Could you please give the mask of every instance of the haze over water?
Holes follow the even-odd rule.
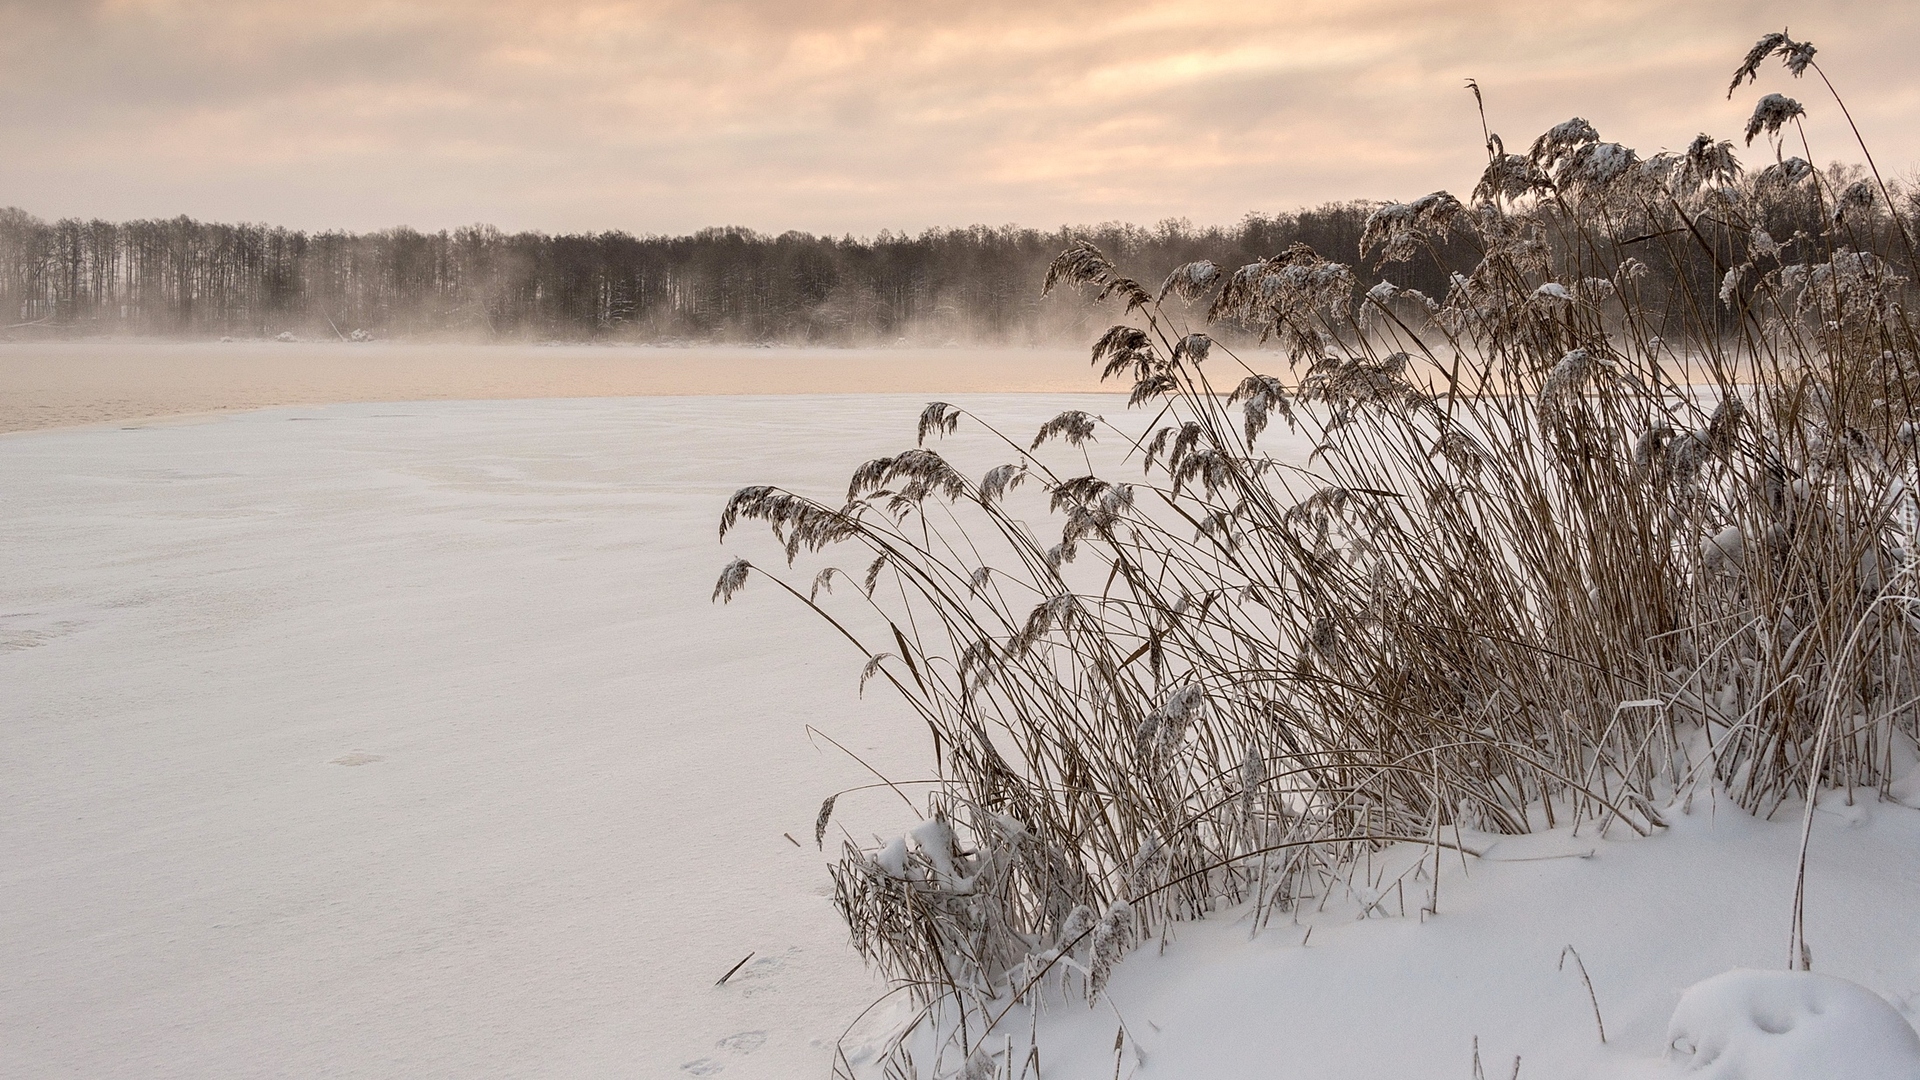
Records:
[[[0,433],[289,405],[314,405],[341,402],[739,394],[1069,392],[1102,389],[1082,350],[1033,348],[851,349],[800,348],[585,346],[110,341],[106,342],[0,344]]]

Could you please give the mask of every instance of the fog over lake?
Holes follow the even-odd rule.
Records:
[[[0,343],[0,433],[285,405],[375,401],[836,393],[1075,392],[1101,389],[1083,350],[1022,348],[869,349],[344,343],[107,341],[76,343]]]

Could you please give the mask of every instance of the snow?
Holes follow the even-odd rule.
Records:
[[[902,835],[890,841],[875,854],[875,861],[890,877],[905,880],[908,876],[908,852],[906,838]]]
[[[810,723],[893,775],[924,775],[925,732],[889,694],[855,694],[860,657],[827,639],[797,605],[752,585],[729,607],[708,600],[727,553],[714,541],[718,511],[736,486],[758,480],[834,492],[859,460],[910,446],[922,396],[857,398],[663,398],[338,405],[232,414],[212,420],[0,436],[0,666],[0,1074],[10,1076],[678,1076],[689,1063],[730,1078],[823,1076],[834,1038],[883,989],[846,944],[824,868],[841,835],[894,796],[870,791],[842,797],[824,855],[813,847],[813,821],[824,795],[872,777],[805,729]],[[1036,426],[1059,402],[1012,397],[976,403]],[[779,557],[746,532],[731,548],[774,566]]]
[[[713,542],[720,504],[740,484],[765,481],[832,495],[858,462],[911,445],[918,396],[649,398],[335,405],[0,437],[0,806],[0,1072],[10,1076],[825,1076],[833,1040],[883,989],[858,963],[830,906],[825,863],[844,828],[906,871],[909,843],[963,874],[949,839],[881,788],[839,797],[825,855],[810,845],[821,798],[873,779],[810,725],[896,778],[926,775],[925,729],[884,692],[857,696],[858,662],[788,600],[752,581],[729,607],[710,603],[715,576],[731,553],[777,565],[770,541]],[[1115,965],[1099,1005],[1056,999],[1035,1022],[1047,1078],[1101,1076],[1137,1077],[1472,1077],[1476,1044],[1486,1077],[1565,1078],[1920,1076],[1911,1022],[1920,997],[1920,811],[1864,792],[1827,794],[1814,815],[1806,913],[1815,974],[1784,972],[1799,826],[1795,807],[1758,822],[1703,789],[1658,835],[1473,836],[1442,859],[1437,915],[1426,916],[1432,849],[1389,850],[1357,869],[1352,891],[1257,929],[1240,909],[1169,929]],[[1115,398],[1005,395],[955,399],[1022,432],[1068,406],[1119,415]],[[1916,755],[1903,743],[1895,798],[1920,805]]]
[[[1412,868],[1433,863],[1431,849],[1415,847],[1383,854],[1356,876],[1354,893],[1254,929],[1248,910],[1222,910],[1203,922],[1176,926],[1119,964],[1098,1007],[1056,997],[1038,1020],[1039,1043],[1048,1076],[1113,1076],[1117,1029],[1124,1028],[1121,1076],[1139,1079],[1276,1075],[1351,1078],[1471,1077],[1476,1042],[1486,1077],[1507,1080],[1518,1056],[1521,1078],[1817,1080],[1850,1075],[1912,1076],[1911,1023],[1920,997],[1920,859],[1920,812],[1859,792],[1852,807],[1837,793],[1821,801],[1810,851],[1807,916],[1818,984],[1794,996],[1827,1012],[1788,1036],[1761,1036],[1749,1005],[1783,995],[1764,986],[1774,971],[1714,978],[1731,969],[1775,969],[1788,984],[1810,979],[1784,973],[1799,822],[1790,808],[1768,823],[1703,796],[1651,839],[1556,832],[1509,838],[1464,834],[1481,858],[1446,853],[1436,916],[1420,916],[1429,885]],[[1670,1053],[1669,1022],[1695,1046],[1727,1046],[1714,1071],[1690,1072],[1686,1056]],[[1793,1064],[1824,1047],[1845,1045],[1817,1068]],[[1607,1040],[1603,1044],[1580,967],[1590,975]],[[1016,1056],[1024,1052],[1028,1020],[1015,1013]]]
[[[1743,531],[1738,525],[1728,525],[1701,541],[1702,560],[1710,570],[1717,570],[1723,567],[1738,566],[1744,562],[1746,551],[1746,539]]]
[[[1825,1080],[1913,1080],[1920,1077],[1920,1038],[1899,1012],[1866,988],[1837,977],[1808,972],[1739,969],[1702,981],[1683,993],[1668,1030],[1669,1049],[1684,1071],[1706,1080],[1793,1080],[1800,1077],[1819,1077]]]

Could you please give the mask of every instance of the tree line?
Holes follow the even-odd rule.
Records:
[[[70,219],[47,222],[16,208],[0,208],[0,335],[43,337],[134,335],[201,337],[406,338],[445,336],[505,340],[780,343],[829,345],[1082,343],[1114,319],[1081,294],[1039,291],[1050,261],[1075,241],[1090,241],[1151,289],[1176,267],[1207,258],[1226,271],[1282,253],[1298,243],[1353,267],[1357,294],[1381,279],[1439,300],[1481,255],[1462,235],[1443,235],[1413,259],[1383,259],[1384,250],[1360,251],[1370,217],[1389,204],[1355,201],[1288,213],[1250,214],[1234,226],[1199,227],[1174,219],[1149,228],[1119,223],[1053,229],[973,226],[854,238],[715,227],[687,235],[509,233],[484,225],[427,233],[404,227],[361,233],[200,222],[188,217],[122,222]],[[1647,291],[1698,290],[1745,259],[1752,237],[1726,216],[1703,211],[1681,239],[1646,237]],[[1784,185],[1766,179],[1779,166],[1723,189],[1748,199],[1776,238],[1832,234],[1830,193],[1861,189],[1857,168],[1836,166],[1821,177],[1802,163],[1797,181]],[[1861,232],[1850,219],[1846,233],[1856,247],[1898,253],[1890,237],[1915,232],[1916,204],[1899,194],[1903,206],[1867,206],[1881,224]],[[1535,214],[1558,213],[1551,198]],[[1228,339],[1246,332],[1213,327]]]
[[[363,233],[201,222],[187,217],[133,221],[40,220],[18,209],[0,209],[0,328],[53,336],[108,335],[402,337],[451,334],[506,339],[762,342],[840,344],[984,342],[1019,344],[1079,340],[1100,316],[1085,299],[1065,293],[1042,299],[1039,287],[1049,261],[1074,240],[1090,240],[1151,283],[1182,263],[1207,257],[1228,266],[1262,258],[1297,242],[1351,258],[1373,204],[1341,202],[1295,213],[1250,215],[1236,226],[1200,228],[1175,220],[1150,228],[1119,224],[1054,229],[973,226],[861,238],[714,228],[683,236],[509,233],[485,225],[428,233],[404,227]],[[1445,276],[1428,266],[1424,286],[1444,290]]]

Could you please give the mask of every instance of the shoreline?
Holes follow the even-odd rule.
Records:
[[[777,396],[863,394],[1116,393],[1112,384],[1102,385],[1084,349],[1002,348],[901,348],[835,349],[780,347],[548,345],[471,345],[315,342],[194,342],[118,339],[86,342],[0,343],[0,436],[116,425],[207,422],[225,414],[269,408],[354,403],[638,397]]]

